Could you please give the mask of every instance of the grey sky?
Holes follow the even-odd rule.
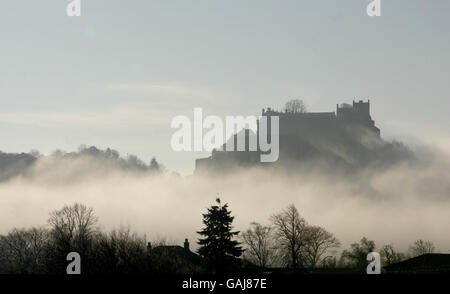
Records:
[[[170,150],[170,121],[174,115],[192,115],[193,107],[203,107],[205,114],[230,115],[256,115],[266,106],[281,107],[288,98],[302,98],[312,111],[333,111],[338,103],[369,97],[372,103],[372,114],[384,137],[413,141],[418,138],[428,142],[450,146],[450,36],[450,2],[446,0],[382,0],[382,17],[371,18],[366,15],[367,0],[292,1],[236,0],[154,1],[82,0],[82,17],[69,18],[65,12],[67,0],[3,0],[0,5],[0,102],[0,150],[12,152],[27,152],[34,148],[46,153],[56,149],[74,150],[81,144],[115,148],[123,154],[133,153],[148,161],[154,155],[170,169],[188,173],[193,169],[194,159],[204,154],[175,153]]]

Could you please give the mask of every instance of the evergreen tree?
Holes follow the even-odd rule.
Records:
[[[238,231],[232,232],[232,223],[234,218],[228,209],[228,205],[226,204],[222,206],[218,197],[216,201],[218,205],[214,205],[209,208],[207,213],[203,215],[203,221],[205,228],[197,233],[205,237],[197,243],[201,246],[198,250],[199,255],[205,259],[207,263],[208,269],[219,272],[227,270],[230,270],[239,266],[240,260],[237,258],[241,256],[243,251],[239,242],[232,240],[234,236],[239,235]]]

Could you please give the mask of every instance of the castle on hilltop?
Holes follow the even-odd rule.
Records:
[[[310,133],[313,129],[317,135],[323,135],[323,133],[333,129],[332,125],[341,124],[351,124],[365,127],[378,136],[380,136],[380,129],[375,126],[375,123],[370,114],[370,99],[366,102],[361,100],[357,102],[353,101],[352,105],[344,103],[337,106],[336,112],[301,112],[275,111],[270,108],[262,110],[262,115],[267,117],[274,116],[278,116],[280,123],[280,134],[301,134]]]
[[[280,153],[278,163],[309,160],[318,158],[339,161],[353,161],[349,158],[355,157],[355,161],[360,162],[370,150],[367,145],[380,140],[380,129],[376,127],[375,123],[370,114],[370,101],[365,102],[361,100],[351,104],[345,104],[337,105],[336,112],[307,112],[277,111],[270,108],[262,109],[262,116],[267,118],[269,131],[271,118],[276,115],[279,119],[279,143]],[[245,151],[231,151],[213,150],[210,157],[198,159],[196,161],[196,172],[219,170],[235,166],[260,165],[260,158],[261,151],[250,151],[248,147],[248,140],[251,130],[246,129],[240,132],[245,132],[246,147]],[[256,135],[259,143],[259,122]],[[238,134],[234,134],[234,142],[236,143]]]

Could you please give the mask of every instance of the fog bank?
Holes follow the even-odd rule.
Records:
[[[235,229],[245,230],[251,222],[269,223],[269,217],[293,202],[305,219],[311,224],[323,226],[343,242],[343,248],[365,236],[376,241],[378,247],[389,242],[403,250],[418,238],[433,240],[440,252],[448,252],[450,248],[450,239],[448,235],[448,224],[450,220],[450,161],[448,155],[438,151],[428,152],[424,160],[416,162],[401,162],[389,167],[368,169],[342,174],[304,167],[295,173],[254,169],[230,173],[223,176],[195,176],[181,177],[168,174],[160,175],[112,166],[106,161],[87,155],[70,158],[57,156],[40,157],[28,172],[0,183],[0,233],[4,234],[14,227],[26,227],[44,225],[49,212],[76,201],[93,207],[104,229],[110,229],[125,225],[151,240],[159,236],[179,244],[186,238],[197,241],[196,233],[202,226],[202,215],[218,196],[229,205],[235,217]]]

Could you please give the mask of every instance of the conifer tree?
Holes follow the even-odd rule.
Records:
[[[207,213],[203,215],[203,222],[205,226],[202,231],[197,233],[205,237],[199,240],[200,247],[198,250],[199,255],[203,257],[207,263],[208,270],[214,270],[217,272],[231,270],[239,266],[240,262],[239,258],[241,255],[243,250],[239,242],[232,238],[240,233],[237,231],[232,231],[232,223],[234,218],[228,209],[228,205],[226,204],[222,206],[219,198],[216,199],[217,205],[210,206]]]

